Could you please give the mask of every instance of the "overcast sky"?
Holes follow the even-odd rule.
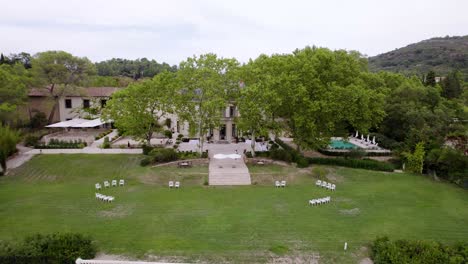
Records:
[[[370,56],[389,51],[428,38],[439,36],[468,35],[468,0],[284,0],[280,1],[232,0],[168,0],[164,1],[136,0],[29,0],[0,0],[0,51],[6,54],[24,51],[32,54],[47,50],[64,50],[78,56],[86,56],[95,62],[116,57],[132,59],[145,57],[175,64],[195,54],[213,52],[224,57],[235,57],[243,62],[260,54],[285,53],[310,45],[339,49],[357,50]]]

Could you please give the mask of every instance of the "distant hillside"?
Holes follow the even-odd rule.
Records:
[[[467,80],[468,76],[468,35],[460,37],[454,36],[455,37],[434,38],[426,40],[401,48],[369,58],[369,67],[371,71],[377,71],[382,70],[420,75],[425,74],[430,70],[434,70],[437,76],[445,75],[454,69],[459,69]]]

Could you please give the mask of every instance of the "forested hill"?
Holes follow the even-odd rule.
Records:
[[[124,59],[116,58],[112,59],[95,63],[96,68],[98,76],[114,76],[129,77],[135,80],[146,77],[152,78],[155,75],[165,70],[170,71],[177,71],[177,66],[168,64],[164,62],[163,63],[159,63],[154,60],[149,60],[145,58],[133,60]]]
[[[401,48],[369,58],[369,67],[371,71],[377,71],[382,70],[421,75],[426,74],[431,70],[435,71],[437,76],[445,75],[453,70],[458,69],[463,75],[466,80],[468,77],[468,35],[459,37],[457,36],[452,37],[434,38],[411,44],[405,47]]]

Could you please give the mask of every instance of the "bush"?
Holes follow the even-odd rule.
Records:
[[[181,141],[186,143],[189,142],[190,139],[188,138],[182,138]]]
[[[151,163],[151,159],[150,157],[147,157],[143,158],[140,162],[140,166],[147,166]]]
[[[169,130],[165,130],[164,132],[164,136],[167,138],[172,139],[172,132]]]
[[[373,160],[366,159],[360,160],[355,159],[333,158],[307,158],[310,164],[334,165],[339,166],[364,169],[370,170],[385,171],[392,172],[394,169],[394,165],[389,163],[381,162]]]
[[[174,161],[178,159],[178,157],[177,153],[174,149],[160,148],[154,148],[149,154],[150,157],[151,155],[151,161],[154,163],[158,163]]]
[[[448,246],[434,241],[423,241],[401,240],[391,241],[386,237],[382,237],[375,240],[372,245],[371,256],[375,264],[386,263],[438,263],[442,264],[449,263],[467,263],[468,259],[468,243],[461,243]]]
[[[0,251],[0,263],[58,263],[74,263],[78,257],[86,259],[94,258],[97,250],[91,239],[80,234],[70,233],[58,234],[42,235],[38,234],[25,238],[23,242],[18,244],[10,244],[3,242]]]
[[[298,168],[304,168],[309,166],[309,164],[308,160],[304,157],[299,157],[296,162]]]
[[[154,147],[146,145],[145,143],[142,147],[143,153],[145,155],[149,155],[149,154],[154,148]]]
[[[178,134],[177,139],[180,140],[184,137],[183,136],[182,134]]]
[[[46,113],[41,112],[37,112],[31,119],[30,124],[32,129],[42,128],[47,124],[48,120],[45,114]]]
[[[426,168],[429,171],[434,171],[438,176],[463,186],[463,184],[468,178],[468,156],[466,156],[460,151],[447,147],[448,148],[436,149],[432,149],[425,158]]]
[[[291,162],[293,161],[293,157],[290,152],[287,151],[283,149],[276,149],[278,150],[274,150],[270,151],[270,158],[277,160],[281,160],[287,162]]]
[[[24,142],[25,146],[34,146],[38,144],[40,138],[36,136],[32,135],[29,135],[25,137]]]
[[[102,143],[102,148],[107,149],[111,147],[109,140],[109,137],[105,137],[104,140],[103,145]]]

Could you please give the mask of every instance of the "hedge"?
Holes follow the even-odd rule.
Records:
[[[6,242],[0,242],[0,263],[54,263],[74,263],[78,257],[85,259],[89,259],[94,258],[97,251],[96,247],[92,242],[91,238],[80,234],[72,233],[67,233],[61,234],[60,233],[45,235],[38,234],[24,238],[23,243],[14,244]]]
[[[151,150],[149,154],[153,163],[158,163],[174,161],[178,159],[178,157],[177,153],[174,149],[166,148],[156,148],[152,150]]]
[[[422,263],[440,264],[453,263],[468,263],[468,243],[460,243],[452,245],[444,245],[438,242],[432,241],[397,240],[393,241],[389,240],[388,237],[382,237],[376,239],[373,243],[371,257],[375,264]]]
[[[366,159],[356,159],[334,158],[307,158],[310,164],[334,165],[339,166],[347,167],[364,169],[371,170],[384,171],[393,172],[395,168],[393,164]]]
[[[51,139],[47,145],[42,144],[38,144],[34,146],[37,149],[76,149],[83,148],[87,146],[87,143],[80,140],[70,141],[63,141],[55,139]]]

